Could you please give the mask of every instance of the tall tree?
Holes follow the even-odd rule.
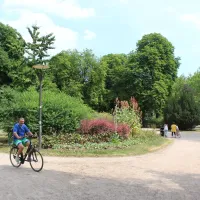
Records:
[[[68,94],[68,95],[76,97],[81,98],[83,97],[82,90],[81,71],[80,73],[79,67],[81,66],[81,57],[80,53],[76,50],[73,51],[69,50],[67,51],[63,51],[60,53],[52,57],[49,64],[50,64],[50,68],[51,74],[53,78],[53,82],[56,83],[57,87],[62,91]]]
[[[55,36],[51,33],[43,36],[41,36],[39,27],[35,25],[34,25],[30,28],[28,27],[27,29],[29,33],[32,40],[31,42],[27,42],[26,45],[25,51],[27,56],[26,57],[24,61],[18,70],[18,76],[16,76],[14,83],[15,83],[15,87],[21,88],[22,90],[26,89],[35,84],[36,84],[37,80],[36,75],[40,75],[38,74],[42,72],[38,70],[33,71],[32,67],[33,65],[40,64],[47,64],[49,55],[47,50],[54,49],[53,45],[55,40]],[[51,86],[51,81],[49,78],[49,83]]]
[[[156,33],[151,33],[153,34],[144,35],[142,39],[138,41],[137,46],[136,52],[131,52],[129,56],[129,60],[128,64],[129,68],[129,73],[128,78],[130,83],[132,83],[130,89],[132,93],[138,100],[144,114],[143,118],[144,117],[150,115],[151,117],[154,113],[158,117],[162,112],[164,107],[168,96],[170,95],[171,88],[177,76],[177,71],[180,64],[179,62],[180,58],[176,58],[174,54],[174,48],[172,44],[164,37],[160,34]]]
[[[127,55],[123,54],[109,54],[102,57],[101,60],[103,62],[107,65],[106,69],[107,69],[105,84],[106,94],[104,95],[104,99],[107,105],[106,109],[107,111],[111,110],[114,106],[114,102],[117,97],[122,100],[131,98],[129,97],[131,96],[127,96],[127,89],[126,91],[127,86],[126,81],[126,77],[122,75],[127,71]]]
[[[81,54],[82,59],[80,71],[81,71],[81,77],[83,85],[83,90],[84,102],[91,106],[94,109],[100,111],[104,110],[105,105],[104,98],[103,98],[106,91],[105,88],[106,71],[107,67],[105,63],[106,62],[101,61],[95,56],[91,50],[85,49]]]

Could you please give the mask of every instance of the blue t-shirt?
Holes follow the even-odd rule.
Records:
[[[19,135],[17,136],[24,137],[25,135],[25,133],[30,132],[30,131],[26,125],[25,124],[19,125],[19,123],[16,123],[13,128],[13,134],[15,132]],[[18,140],[17,139],[14,135],[14,140]]]

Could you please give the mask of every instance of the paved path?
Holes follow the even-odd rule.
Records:
[[[131,157],[99,158],[61,158],[45,157],[45,169],[40,173],[36,173],[26,164],[22,167],[18,169],[12,168],[9,162],[8,155],[4,154],[0,154],[0,200],[29,200],[94,200],[200,200],[200,133],[185,133],[181,139],[175,139],[174,143],[165,149],[146,155]]]

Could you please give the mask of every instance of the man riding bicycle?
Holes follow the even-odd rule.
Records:
[[[33,135],[28,128],[24,123],[24,118],[20,118],[19,121],[19,123],[16,123],[13,128],[13,139],[14,144],[18,147],[18,151],[17,155],[15,159],[18,164],[19,162],[19,155],[23,152],[24,146],[25,146],[29,147],[30,143],[30,142],[26,137],[25,139],[25,134],[29,134],[27,135],[31,136]]]

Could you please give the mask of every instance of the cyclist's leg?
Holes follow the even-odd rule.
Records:
[[[24,146],[22,144],[22,140],[15,140],[14,143],[17,147],[18,149],[18,153],[16,154],[20,155],[22,152],[24,148]]]
[[[21,142],[20,144],[18,144],[17,148],[18,146],[18,155],[20,155],[23,151],[24,147]]]
[[[23,138],[22,144],[27,147],[27,151],[28,151],[30,143],[30,142],[27,138]],[[28,159],[26,160],[30,161],[30,153],[29,155],[30,150],[29,149],[28,155]]]
[[[30,142],[27,138],[23,138],[22,142],[23,146],[29,147],[30,143]]]
[[[19,162],[19,157],[22,152],[23,152],[24,146],[22,145],[22,141],[20,140],[16,140],[14,143],[17,147],[18,148],[17,155],[15,159],[18,164]]]

